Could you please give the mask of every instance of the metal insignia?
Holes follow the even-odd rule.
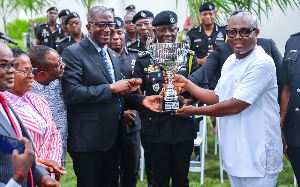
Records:
[[[67,16],[69,13],[69,11],[67,9],[66,12]]]
[[[120,27],[121,26],[121,22],[118,20],[116,20],[116,24]]]
[[[219,32],[217,35],[216,40],[224,40],[224,34],[223,36],[222,32]]]
[[[44,38],[44,42],[47,43],[48,43],[48,38]]]
[[[209,5],[209,9],[212,10],[213,9],[212,5]]]
[[[77,17],[78,17],[77,13],[73,13],[74,16]]]
[[[142,12],[141,13],[141,17],[145,18],[146,17],[146,13]]]
[[[157,83],[155,84],[153,84],[152,87],[155,92],[158,92],[160,88],[159,84]]]
[[[175,23],[175,18],[170,15],[170,23],[173,23],[171,24]]]

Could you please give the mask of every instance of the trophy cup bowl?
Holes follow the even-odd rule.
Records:
[[[178,95],[176,90],[174,90],[174,86],[172,82],[172,78],[173,78],[175,73],[183,66],[187,63],[187,54],[190,48],[184,43],[155,43],[150,45],[148,49],[152,58],[152,65],[157,66],[161,68],[165,71],[164,78],[165,76],[165,86],[162,91],[164,96],[163,97],[163,107],[162,112],[173,112],[181,107],[182,107],[182,102],[178,99]]]

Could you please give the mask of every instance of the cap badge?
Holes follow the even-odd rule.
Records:
[[[66,12],[67,16],[69,13],[69,11],[67,9]]]
[[[170,15],[170,23],[173,23],[171,24],[175,23],[175,18]]]
[[[209,9],[212,10],[213,9],[212,5],[209,4]]]
[[[141,13],[141,17],[145,18],[146,17],[146,13],[142,12]]]
[[[77,13],[73,13],[74,16],[77,17],[78,17]]]
[[[118,25],[120,27],[121,26],[121,22],[118,20],[116,20],[117,27]]]

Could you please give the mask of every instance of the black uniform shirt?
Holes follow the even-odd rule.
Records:
[[[139,113],[141,115],[142,125],[141,134],[144,134],[145,141],[156,143],[176,144],[191,141],[196,137],[196,123],[194,118],[186,118],[173,115],[169,113],[156,113],[146,109]],[[146,91],[146,95],[157,95],[160,93],[164,83],[165,83],[162,71],[152,65],[150,53],[147,51],[143,51],[145,52],[140,52],[135,64],[134,72],[133,77],[142,79],[142,83],[140,86],[142,91]],[[196,57],[191,54],[188,54],[188,60],[186,64],[180,69],[178,73],[186,77],[192,72],[198,69],[199,66],[197,62]],[[191,65],[189,65],[190,57],[192,58]]]
[[[54,31],[52,36],[54,44],[54,49],[57,50],[58,45],[61,40],[66,37],[64,34],[63,30],[61,29],[63,28],[57,28],[59,29]]]
[[[121,69],[121,71],[123,79],[129,79],[133,77],[134,68],[137,56],[138,56],[138,53],[136,53],[128,52],[127,48],[125,46],[123,50],[123,51],[120,57],[120,60],[122,64]]]
[[[300,44],[299,46],[300,40],[300,33],[296,33],[289,38],[286,44],[285,49],[284,57],[282,66],[282,70],[279,76],[279,80],[285,84],[290,86],[290,93],[288,106],[286,115],[282,129],[286,139],[287,145],[295,146],[299,147],[300,143],[300,85]]]
[[[77,42],[69,35],[68,36],[60,40],[60,42],[58,44],[57,51],[59,55],[61,55],[64,49],[69,46]],[[82,38],[81,39],[85,38],[84,37],[84,34],[82,34]]]
[[[49,23],[43,23],[45,24],[41,24],[38,28],[36,34],[36,39],[40,40],[42,42],[41,45],[43,45],[53,48],[55,48],[55,42],[53,40],[53,36],[52,38],[53,33],[54,32],[60,28],[61,28],[60,24],[56,24],[56,26],[53,32],[50,29],[49,25],[47,24]]]
[[[188,31],[187,35],[190,40],[190,49],[194,51],[198,59],[199,58],[204,58],[207,54],[210,48],[212,44],[214,48],[217,43],[224,42],[226,38],[226,34],[225,27],[221,27],[216,24],[214,25],[214,29],[210,36],[207,36],[207,35],[204,30],[202,24],[198,27],[195,27]]]

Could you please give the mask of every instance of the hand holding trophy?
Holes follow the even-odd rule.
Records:
[[[152,58],[152,64],[160,68],[164,71],[165,84],[162,90],[161,95],[163,95],[162,112],[173,112],[181,107],[182,107],[182,103],[177,92],[174,87],[173,82],[172,84],[172,79],[178,70],[187,63],[187,54],[189,50],[189,46],[185,43],[154,43],[148,47],[148,49]]]

